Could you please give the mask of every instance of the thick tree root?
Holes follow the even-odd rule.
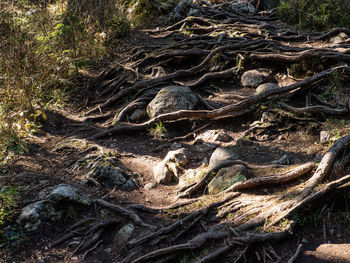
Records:
[[[207,110],[182,110],[170,113],[161,114],[146,122],[139,124],[125,124],[116,126],[96,134],[90,137],[89,140],[101,138],[112,135],[112,134],[144,130],[149,128],[157,122],[161,122],[178,120],[186,118],[197,119],[213,119],[224,116],[224,115],[235,112],[243,111],[257,103],[264,102],[270,97],[276,95],[282,95],[285,93],[298,89],[300,90],[317,81],[325,78],[336,72],[345,72],[350,75],[350,68],[346,66],[341,66],[326,70],[314,76],[299,82],[283,87],[268,90],[258,95],[252,96],[238,103],[229,105],[221,108],[209,111]]]
[[[157,227],[156,226],[144,223],[142,219],[135,213],[123,207],[118,205],[112,204],[104,200],[100,199],[96,199],[95,202],[99,205],[106,208],[110,209],[115,212],[127,217],[132,220],[135,224],[140,226],[149,228],[153,230],[157,229]]]
[[[184,136],[175,138],[169,141],[189,139],[219,119],[241,116],[253,111],[260,113],[268,106],[270,111],[282,111],[271,107],[280,107],[285,111],[292,113],[288,120],[314,121],[314,118],[302,118],[297,115],[314,114],[318,121],[321,116],[348,116],[350,111],[350,102],[338,98],[330,103],[320,98],[316,93],[326,88],[332,78],[343,80],[350,76],[350,67],[339,62],[350,62],[349,47],[348,43],[334,44],[324,42],[320,48],[320,40],[327,40],[341,32],[350,33],[348,29],[340,28],[325,32],[305,33],[285,29],[274,22],[273,11],[252,16],[245,16],[234,11],[228,3],[212,5],[204,1],[197,6],[203,17],[188,17],[169,27],[145,32],[158,40],[145,47],[135,47],[99,75],[95,82],[98,92],[98,99],[86,115],[99,111],[116,111],[115,106],[125,105],[114,118],[114,125],[92,135],[88,140],[93,140],[116,134],[144,131],[161,122],[171,122],[185,120],[206,120],[210,123]],[[337,141],[324,155],[319,165],[314,162],[309,162],[293,167],[273,165],[261,166],[237,160],[228,160],[214,167],[210,167],[208,172],[197,182],[178,190],[178,198],[191,198],[167,207],[149,207],[139,204],[131,204],[126,207],[109,203],[99,198],[95,203],[133,221],[138,228],[148,228],[152,231],[128,242],[126,248],[129,254],[122,262],[170,262],[187,253],[198,253],[198,257],[190,262],[219,262],[222,255],[230,252],[234,262],[241,262],[251,248],[250,244],[282,239],[290,233],[294,224],[292,215],[312,204],[333,190],[346,185],[350,182],[350,175],[344,176],[350,157],[346,149],[350,142],[350,134]],[[223,90],[232,84],[233,88],[219,108],[214,108],[199,96],[205,110],[183,110],[162,114],[142,123],[123,123],[136,108],[144,108],[162,87],[176,84],[185,85],[197,92],[203,91],[213,83],[212,88],[221,87],[219,80],[227,82]],[[283,173],[258,176],[236,183],[218,195],[202,196],[213,174],[221,169],[240,163],[249,169],[283,168]],[[261,68],[262,63],[272,72],[281,74],[285,86],[267,90],[257,95],[245,96],[234,93],[234,89],[242,88],[239,79],[243,69]],[[83,240],[75,252],[85,256],[99,246],[105,226],[114,223],[113,219],[86,226],[92,220],[87,219],[77,223],[71,231],[51,245],[57,245],[75,236],[82,236]],[[145,223],[137,213],[147,213],[151,216],[168,213],[171,208],[172,215],[179,215],[179,219],[160,227]],[[290,76],[292,67],[298,68],[313,61],[321,61],[324,70],[314,69],[311,77],[297,80]],[[256,255],[262,260],[281,260],[275,251],[265,246]],[[289,129],[293,126],[279,127],[275,122],[266,127],[254,127],[243,133],[245,137],[259,128],[281,132]],[[248,194],[262,187],[266,188],[257,195]],[[302,102],[294,103],[294,98],[301,95]],[[206,255],[199,252],[208,247]],[[266,82],[277,82],[271,78]],[[288,98],[290,103],[281,102]],[[248,94],[253,94],[254,90],[249,90]],[[132,96],[132,102],[126,102]],[[326,176],[329,182],[324,183]]]

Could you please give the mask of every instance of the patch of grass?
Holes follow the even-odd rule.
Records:
[[[47,119],[43,111],[64,105],[71,95],[79,91],[73,81],[81,76],[85,69],[100,61],[107,52],[108,44],[127,35],[131,29],[130,23],[122,13],[118,11],[106,13],[104,25],[88,16],[75,14],[69,11],[66,1],[5,1],[0,2],[0,143],[1,155],[7,154],[9,149],[26,151],[23,142],[29,133],[34,132],[40,128],[40,121]],[[116,10],[112,8],[108,11]]]
[[[294,25],[299,28],[304,28],[314,30],[326,30],[332,27],[350,27],[350,2],[346,0],[282,0],[278,8],[278,15],[280,19],[286,22],[291,25]]]
[[[323,129],[329,132],[332,136],[332,137],[329,143],[330,143],[329,147],[330,146],[337,140],[344,136],[350,132],[350,120],[345,119],[333,118],[328,118],[324,124],[323,127]]]
[[[19,200],[19,196],[21,188],[20,186],[2,186],[0,189],[0,241],[6,242],[13,241],[19,238],[19,234],[18,231],[11,228],[10,229],[5,227],[12,219],[14,213],[14,209],[15,209]],[[3,172],[5,169],[0,170]]]
[[[163,137],[165,132],[166,132],[166,129],[161,121],[160,121],[155,124],[155,127],[151,127],[149,131],[150,131],[150,134],[156,137]]]
[[[304,60],[299,63],[295,63],[290,65],[288,69],[291,76],[297,77],[301,77],[305,75],[305,74],[309,74],[310,75],[316,72],[320,72],[324,70],[324,62],[322,61],[318,58],[316,58],[312,59]]]

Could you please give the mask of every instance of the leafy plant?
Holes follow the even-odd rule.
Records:
[[[20,191],[21,187],[15,186],[2,186],[0,189],[0,227],[6,223],[8,221],[9,221],[13,213],[13,208],[15,208],[17,204]]]
[[[166,130],[162,122],[160,121],[155,124],[155,127],[150,128],[150,131],[151,135],[155,136],[156,137],[161,137],[165,135],[163,134],[167,131]]]
[[[294,25],[300,28],[305,28],[313,30],[325,30],[332,27],[350,27],[350,2],[346,0],[282,0],[278,8],[278,14],[280,18],[289,24]]]
[[[100,60],[106,52],[109,38],[117,38],[127,35],[130,29],[130,24],[122,13],[114,12],[105,15],[106,21],[103,25],[98,21],[93,20],[88,16],[79,16],[67,9],[64,1],[48,0],[43,1],[35,0],[25,0],[23,1],[0,1],[0,8],[0,144],[1,154],[7,154],[9,150],[17,152],[22,151],[26,152],[25,141],[28,134],[34,132],[40,128],[40,122],[46,119],[44,110],[62,106],[77,89],[73,82],[81,73],[83,69]]]

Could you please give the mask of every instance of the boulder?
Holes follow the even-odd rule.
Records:
[[[277,117],[276,113],[268,111],[266,111],[262,113],[261,122],[263,122],[259,125],[262,125],[264,123],[272,123],[277,121],[278,120]]]
[[[233,3],[231,6],[232,9],[237,12],[241,14],[255,15],[257,11],[257,9],[249,2],[236,2],[238,3]]]
[[[130,120],[133,121],[139,121],[148,116],[147,115],[147,114],[145,110],[143,109],[136,109],[130,116]]]
[[[320,142],[324,144],[329,142],[330,140],[331,142],[331,137],[332,137],[330,133],[331,132],[325,131],[324,130],[320,132]]]
[[[137,177],[133,173],[126,168],[118,159],[117,157],[108,157],[101,155],[92,155],[84,158],[80,160],[75,164],[74,169],[79,170],[77,169],[86,168],[89,172],[86,178],[92,178],[97,180],[101,184],[108,187],[128,190],[137,188],[137,184],[135,182],[132,177]]]
[[[61,184],[57,186],[45,189],[39,193],[39,198],[44,200],[35,202],[23,208],[20,215],[17,220],[17,223],[22,225],[26,231],[32,231],[38,229],[42,222],[47,220],[54,221],[60,219],[63,213],[62,213],[61,209],[66,206],[67,203],[71,203],[80,207],[83,206],[91,206],[91,200],[86,194],[79,190],[67,184]]]
[[[174,175],[169,169],[165,162],[163,161],[162,160],[154,169],[154,177],[157,182],[157,183],[166,185],[171,183],[172,179],[173,179]]]
[[[187,150],[188,149],[182,148],[179,149],[174,151],[169,151],[168,153],[161,163],[158,164],[154,169],[154,176],[156,180],[159,184],[167,184],[171,183],[174,179],[178,178],[181,172],[183,167],[187,165],[189,162]]]
[[[191,10],[192,7],[194,7],[193,0],[181,0],[180,2],[174,9],[170,16],[172,20],[174,20],[176,21],[184,18],[188,16],[188,14]]]
[[[41,200],[43,201],[38,201],[28,205],[22,209],[21,213],[17,219],[17,223],[23,226],[23,228],[27,231],[32,231],[38,229],[41,224],[43,220],[52,220],[60,218],[61,214],[55,210],[51,203],[45,200]]]
[[[183,166],[187,165],[189,161],[188,156],[188,150],[185,148],[180,148],[180,149],[172,151],[169,151],[164,160],[165,163],[175,163],[181,166]]]
[[[149,118],[153,118],[161,114],[166,113],[172,112],[180,110],[190,110],[194,109],[197,105],[199,101],[197,95],[192,92],[189,87],[181,86],[170,86],[164,88],[160,90],[154,99],[149,103],[147,107],[147,111]]]
[[[183,176],[182,175],[179,181],[179,187],[183,187],[192,183],[196,181],[200,173],[200,171],[195,169],[190,169],[186,170]]]
[[[225,132],[226,131],[220,130],[208,130],[199,136],[198,138],[201,138],[206,141],[219,142],[228,142],[232,140],[232,137]]]
[[[329,41],[331,43],[335,44],[339,44],[343,42],[349,38],[348,35],[343,32],[342,32],[336,36],[331,38]]]
[[[48,195],[46,198],[51,201],[56,203],[69,202],[82,205],[90,206],[91,202],[91,199],[84,193],[69,185],[65,184],[61,184],[53,188],[53,189]]]
[[[256,88],[267,80],[268,76],[266,73],[256,70],[248,70],[250,71],[246,71],[241,77],[241,82],[243,87],[248,88]]]
[[[210,182],[208,185],[208,192],[211,194],[215,194],[220,192],[228,188],[232,185],[238,182],[243,181],[247,179],[247,170],[245,166],[241,165],[233,165],[233,166],[225,168],[220,169],[216,175]]]
[[[151,190],[157,187],[157,184],[155,183],[149,182],[151,183],[147,183],[144,187],[145,190]]]
[[[129,240],[134,232],[135,228],[136,227],[132,224],[131,223],[124,225],[118,232],[117,237],[119,245],[120,244],[124,243]]]
[[[232,141],[232,137],[226,133],[224,132],[217,132],[219,133],[215,134],[213,138],[214,142],[228,142]]]
[[[238,156],[232,152],[224,148],[220,148],[219,146],[212,154],[209,163],[209,168],[212,168],[224,161],[231,159],[238,159]]]
[[[259,85],[256,90],[255,93],[257,95],[262,93],[268,90],[275,89],[275,88],[279,88],[279,85],[278,85],[274,83],[265,83],[260,85]]]
[[[203,142],[205,143],[200,144],[196,144],[195,146],[195,150],[200,153],[205,153],[209,151],[211,151],[217,146],[209,143]]]

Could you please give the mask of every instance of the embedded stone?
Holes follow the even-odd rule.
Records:
[[[17,219],[17,223],[23,226],[23,228],[27,231],[32,231],[38,229],[42,222],[47,219],[52,220],[56,218],[57,220],[60,216],[60,212],[59,214],[54,208],[51,203],[45,200],[41,200],[43,201],[38,201],[28,205],[26,207],[22,208],[21,213]]]
[[[246,180],[247,170],[245,166],[241,165],[233,165],[233,166],[220,169],[214,178],[212,179],[208,185],[208,192],[211,194],[215,194],[220,192],[228,188],[234,184],[238,182]]]
[[[212,168],[224,161],[231,159],[238,159],[238,156],[232,152],[224,148],[219,148],[221,147],[217,148],[216,149],[212,154],[209,163],[209,168]]]
[[[171,183],[172,180],[174,176],[172,172],[168,169],[168,167],[165,162],[160,162],[154,169],[154,177],[157,182],[157,183],[166,185]]]
[[[89,206],[91,204],[91,200],[87,195],[73,187],[69,185],[65,184],[60,184],[51,191],[46,198],[51,201],[55,202],[56,203],[67,202],[71,202],[77,204]]]
[[[168,113],[180,110],[193,110],[197,105],[199,100],[196,94],[192,92],[190,88],[183,86],[170,86],[164,88],[160,90],[154,99],[149,103],[147,107],[147,111],[149,118],[153,118],[161,114]]]
[[[242,75],[241,80],[242,86],[248,88],[257,88],[260,84],[264,83],[267,79],[267,74],[257,70],[251,70],[247,71]]]
[[[279,85],[278,85],[274,83],[266,83],[259,85],[256,90],[255,93],[257,95],[258,95],[268,90],[279,88]]]

